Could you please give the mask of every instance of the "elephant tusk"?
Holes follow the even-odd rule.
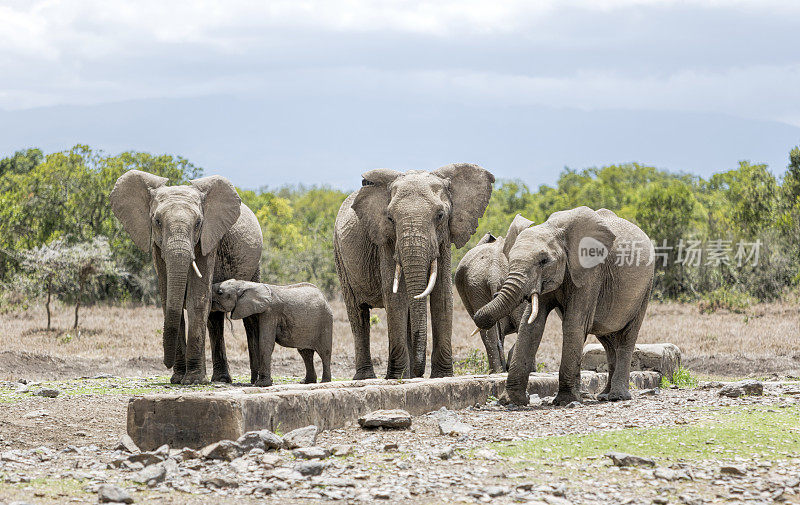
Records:
[[[396,266],[395,273],[392,290],[393,293],[396,294],[398,290],[400,277],[401,273],[401,267],[399,263],[397,263]]]
[[[202,275],[197,266],[195,261],[193,259],[192,264],[192,266],[197,276],[202,279],[203,276]]]
[[[472,337],[480,332],[482,330],[478,327],[476,327],[476,329],[471,333],[469,337]]]
[[[531,301],[531,314],[528,319],[528,324],[532,324],[536,317],[538,313],[538,293],[533,293]]]
[[[414,299],[422,299],[428,296],[432,291],[435,285],[437,279],[438,271],[438,261],[435,257],[431,263],[431,271],[429,281],[425,290],[421,294],[414,296]]]

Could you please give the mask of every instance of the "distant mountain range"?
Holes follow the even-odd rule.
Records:
[[[362,171],[377,167],[430,169],[454,161],[475,162],[492,171],[499,178],[520,178],[532,186],[553,183],[564,166],[579,168],[634,161],[705,176],[735,167],[739,159],[768,163],[775,174],[784,172],[790,148],[800,143],[800,128],[782,123],[751,120],[717,114],[610,110],[588,111],[533,106],[519,107],[491,107],[465,103],[443,103],[334,100],[309,98],[291,103],[261,98],[247,99],[225,96],[141,100],[89,106],[59,106],[0,112],[0,155],[4,156],[22,148],[35,146],[51,152],[83,143],[113,154],[127,150],[179,154],[205,169],[205,174],[220,173],[244,188],[290,184],[326,184],[343,189],[358,188]]]

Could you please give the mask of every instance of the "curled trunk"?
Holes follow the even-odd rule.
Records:
[[[525,285],[525,278],[523,274],[518,272],[511,272],[495,298],[490,302],[476,312],[473,318],[478,328],[485,329],[491,328],[494,325],[502,318],[511,314],[515,307],[519,305],[524,295],[523,288]]]

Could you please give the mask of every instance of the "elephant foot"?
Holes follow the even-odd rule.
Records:
[[[250,381],[251,384],[255,384],[258,380],[258,376],[257,372],[251,372],[251,376]]]
[[[211,381],[213,383],[225,383],[229,384],[232,383],[232,379],[228,371],[219,373],[215,372],[212,374]]]
[[[370,368],[366,369],[358,370],[354,376],[353,380],[375,379],[376,377],[374,369],[370,367]]]
[[[607,396],[608,401],[625,401],[633,399],[630,392],[626,390],[622,391],[611,391]]]
[[[259,387],[269,387],[273,385],[273,382],[271,378],[267,377],[258,377],[253,383],[254,386]]]
[[[525,390],[513,389],[509,390],[507,387],[498,400],[500,404],[505,405],[527,406],[530,401],[529,396]]]
[[[189,385],[208,384],[209,382],[204,373],[198,372],[187,372],[180,383],[184,385]]]
[[[447,367],[432,366],[430,378],[452,377],[454,375],[452,365]]]
[[[575,393],[568,391],[560,391],[558,393],[553,401],[553,405],[558,406],[565,406],[573,402],[577,402],[582,403],[580,394],[576,395]]]
[[[303,381],[303,383],[308,384],[316,383],[317,382],[317,378],[314,374],[314,376],[306,376]]]
[[[173,384],[181,384],[185,374],[181,372],[174,372],[170,379],[170,383]]]

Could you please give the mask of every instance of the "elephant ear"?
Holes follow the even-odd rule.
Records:
[[[495,242],[498,239],[492,233],[488,232],[477,242],[476,246]]]
[[[220,240],[230,229],[240,216],[241,200],[232,183],[224,177],[216,175],[190,181],[191,185],[203,194],[203,222],[200,240],[202,255],[206,255],[216,248]]]
[[[458,163],[444,166],[433,171],[434,175],[449,181],[449,189],[452,207],[449,225],[451,240],[457,248],[462,248],[477,229],[478,221],[483,215],[490,199],[494,177],[491,173],[477,165],[466,163]]]
[[[551,217],[557,225],[563,228],[566,245],[568,267],[573,283],[578,287],[582,287],[589,280],[591,276],[610,256],[616,235],[607,225],[600,214],[585,206],[570,210],[553,213]],[[581,246],[585,247],[598,246],[598,241],[607,252],[606,260],[595,265],[592,261],[587,262],[588,256],[581,262]]]
[[[272,291],[267,285],[259,283],[248,283],[237,295],[237,301],[233,311],[231,313],[231,319],[242,319],[249,316],[265,312],[273,299]]]
[[[506,257],[508,257],[509,253],[521,231],[533,225],[534,222],[520,215],[522,214],[517,214],[511,223],[505,238],[505,243],[503,248],[503,252]]]
[[[353,202],[352,207],[359,219],[363,222],[369,238],[371,242],[377,245],[383,245],[393,235],[391,232],[392,226],[388,219],[387,210],[390,200],[389,185],[402,174],[400,172],[389,169],[375,169],[362,174],[362,186],[358,191]]]
[[[130,170],[119,177],[109,197],[113,212],[133,241],[142,251],[149,252],[151,248],[151,191],[165,185],[169,179],[138,170]]]

